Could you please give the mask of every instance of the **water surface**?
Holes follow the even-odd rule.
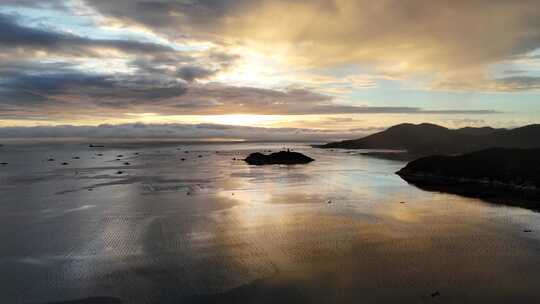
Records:
[[[106,148],[89,148],[85,143],[8,144],[0,148],[0,162],[9,162],[0,169],[0,303],[42,303],[101,297],[111,303],[287,303],[498,303],[540,303],[540,215],[530,210],[493,204],[477,199],[421,190],[404,182],[394,172],[404,166],[403,162],[372,158],[348,152],[313,149],[305,145],[277,144],[189,144],[167,143],[107,144]],[[283,147],[291,147],[316,159],[312,164],[296,166],[249,166],[239,159],[254,151],[278,150]]]

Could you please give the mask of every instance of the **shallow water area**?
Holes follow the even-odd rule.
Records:
[[[43,143],[8,143],[0,148],[0,161],[9,163],[0,167],[0,270],[0,303],[51,303],[95,297],[106,297],[110,303],[273,303],[277,302],[342,303],[539,303],[540,295],[536,287],[540,281],[540,214],[528,209],[492,204],[483,200],[442,193],[425,191],[408,184],[395,174],[405,163],[341,151],[310,148],[307,144],[273,143],[108,143],[102,148],[90,148],[87,143],[69,142]],[[278,151],[289,147],[317,160],[306,165],[284,166],[250,166],[240,160],[252,152]]]

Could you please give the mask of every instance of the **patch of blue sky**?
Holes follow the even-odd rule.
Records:
[[[476,110],[481,109],[508,112],[520,112],[527,111],[540,112],[540,92],[533,91],[515,92],[510,93],[506,92],[489,92],[485,93],[477,92],[455,91],[420,90],[402,89],[394,89],[368,88],[354,91],[348,96],[353,104],[359,104],[373,106],[415,106],[426,109]]]
[[[24,7],[6,6],[0,6],[0,12],[9,15],[17,17],[20,23],[28,27],[43,29],[59,32],[68,33],[92,39],[109,40],[126,40],[158,44],[167,46],[179,51],[202,51],[208,48],[208,45],[198,44],[183,44],[175,43],[146,31],[137,30],[127,27],[117,28],[101,26],[97,21],[99,16],[91,13],[77,14],[72,11],[64,9]]]
[[[359,65],[355,64],[342,64],[340,65],[333,66],[330,68],[326,67],[322,68],[315,68],[307,69],[306,72],[317,75],[322,75],[334,77],[344,77],[354,75],[363,74],[369,71],[367,69],[363,68]]]
[[[514,76],[531,76],[539,72],[532,69],[530,64],[524,64],[516,62],[502,62],[500,63],[494,64],[489,67],[487,71],[488,77],[493,79],[509,77]]]
[[[86,31],[91,31],[95,26],[94,20],[89,16],[73,15],[68,11],[50,8],[17,7],[12,6],[0,6],[0,12],[9,15],[16,16],[20,24],[28,27],[52,30],[60,32],[67,32],[80,35]]]
[[[500,78],[514,76],[519,76],[540,77],[540,50],[535,50],[523,56],[520,56],[513,59],[504,61],[497,63],[491,65],[488,70],[488,75],[493,78]]]

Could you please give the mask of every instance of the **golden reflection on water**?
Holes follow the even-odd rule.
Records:
[[[282,166],[253,167],[230,159],[247,154],[253,148],[248,146],[242,150],[190,147],[198,153],[180,154],[175,148],[159,147],[160,153],[140,149],[141,156],[130,159],[132,165],[122,177],[113,173],[118,169],[108,161],[92,160],[75,178],[72,171],[59,171],[54,167],[40,167],[41,172],[54,171],[42,182],[16,184],[18,189],[1,186],[12,200],[0,205],[3,228],[40,251],[32,251],[3,234],[10,247],[3,248],[4,257],[30,256],[32,261],[51,262],[50,266],[41,268],[25,263],[0,263],[0,270],[9,275],[32,273],[34,279],[25,278],[31,288],[14,281],[2,281],[9,291],[6,300],[66,299],[73,295],[112,295],[131,303],[157,302],[174,303],[188,296],[218,294],[206,302],[227,302],[240,291],[245,302],[259,303],[269,298],[279,302],[309,302],[313,303],[354,302],[388,303],[405,302],[419,303],[432,301],[430,294],[438,290],[445,302],[518,302],[533,303],[540,299],[534,288],[540,277],[539,214],[524,209],[498,206],[479,200],[448,194],[424,191],[408,185],[393,174],[402,163],[315,149],[299,148],[317,160],[307,166]],[[43,217],[40,206],[59,211],[57,217]],[[106,156],[133,153],[133,151],[105,151]],[[533,229],[534,233],[524,234],[523,228]],[[178,157],[190,157],[184,162],[178,161]],[[24,294],[16,293],[20,289],[29,291]],[[39,162],[36,166],[53,166]]]
[[[492,302],[501,300],[491,290],[483,288],[496,283],[499,294],[515,296],[521,292],[528,293],[523,299],[529,299],[531,287],[528,282],[536,274],[528,270],[526,274],[517,270],[535,260],[534,246],[520,236],[523,223],[539,216],[531,212],[509,207],[498,207],[479,200],[448,194],[425,192],[407,185],[387,174],[369,172],[370,168],[362,167],[356,172],[350,161],[346,161],[326,167],[324,163],[318,168],[304,168],[287,172],[286,176],[269,169],[260,170],[258,178],[247,179],[238,189],[223,192],[218,195],[236,200],[239,204],[226,212],[234,221],[230,231],[242,231],[243,241],[262,250],[276,268],[274,275],[266,277],[270,283],[255,283],[252,288],[265,290],[267,284],[274,286],[265,291],[279,293],[281,288],[292,285],[306,293],[304,298],[317,302],[340,300],[347,302],[362,298],[369,302],[426,301],[430,299],[430,291],[441,290],[451,302],[466,298]],[[377,176],[356,178],[360,174],[374,174]],[[318,176],[315,172],[338,172]],[[324,286],[324,293],[317,287]]]

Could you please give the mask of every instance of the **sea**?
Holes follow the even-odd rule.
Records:
[[[0,186],[0,303],[540,303],[540,214],[533,210],[516,206],[512,200],[493,202],[489,200],[421,189],[407,183],[394,173],[407,163],[362,155],[362,150],[325,150],[311,147],[308,143],[190,142],[93,142],[93,148],[88,141],[5,142],[0,150]],[[314,162],[304,165],[250,166],[242,160],[251,152],[274,152],[289,148],[315,158]]]

